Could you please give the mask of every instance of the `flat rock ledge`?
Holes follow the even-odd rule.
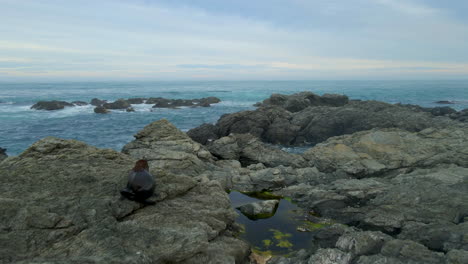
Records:
[[[119,189],[125,185],[127,174],[134,164],[136,158],[111,150],[99,149],[78,141],[50,137],[38,141],[19,156],[10,158],[0,163],[0,246],[0,263],[222,263],[242,263],[249,253],[249,246],[244,242],[235,238],[230,228],[237,214],[230,206],[229,198],[220,183],[202,176],[196,177],[170,173],[152,166],[151,173],[157,178],[156,205],[147,207],[131,201],[119,199]]]

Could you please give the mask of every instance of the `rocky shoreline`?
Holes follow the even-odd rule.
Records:
[[[290,95],[273,95],[258,105],[258,110],[223,115],[216,124],[205,124],[184,134],[166,120],[154,121],[135,135],[135,140],[124,146],[122,152],[96,148],[77,141],[49,137],[38,141],[20,155],[0,160],[0,206],[2,213],[0,224],[0,262],[27,263],[259,263],[289,264],[336,263],[344,264],[399,263],[468,263],[468,126],[464,117],[467,110],[456,112],[371,101],[353,101],[342,95],[319,96],[309,92]],[[235,222],[236,212],[231,206],[226,191],[231,189],[252,192],[270,191],[277,195],[286,196],[308,213],[309,222],[327,221],[332,224],[308,232],[314,245],[286,256],[263,257],[261,252],[254,252],[248,243],[238,238],[239,228]],[[118,190],[125,182],[127,172],[137,159],[147,159],[157,182],[156,206],[145,206],[119,199]],[[286,153],[270,144],[297,145],[314,144],[303,154]]]

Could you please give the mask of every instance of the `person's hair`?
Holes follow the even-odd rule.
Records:
[[[147,161],[145,160],[138,160],[135,164],[135,165],[133,169],[133,171],[138,172],[145,170],[149,171],[149,166]]]

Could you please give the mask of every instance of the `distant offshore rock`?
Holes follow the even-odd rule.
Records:
[[[110,103],[104,103],[102,106],[107,109],[126,109],[132,106],[131,105],[128,101],[127,101],[124,99],[119,99],[114,102]]]
[[[446,100],[441,100],[443,101],[437,101],[433,103],[440,104],[455,104],[455,102]]]
[[[66,102],[67,101],[60,101],[55,100],[51,101],[40,101],[35,104],[31,107],[31,109],[42,110],[47,110],[47,111],[64,109],[64,107],[72,107],[75,105],[74,104]]]
[[[147,104],[155,103],[154,104],[153,108],[167,108],[190,107],[209,107],[212,105],[210,104],[215,104],[221,102],[220,98],[214,97],[209,97],[197,99],[167,99],[159,97],[157,98],[151,98],[146,101]]]
[[[74,101],[71,103],[77,106],[84,106],[88,105],[88,103],[83,101]]]
[[[106,114],[111,112],[102,106],[96,106],[98,107],[94,108],[94,113],[101,114]]]
[[[221,102],[220,98],[214,97],[209,97],[197,99],[168,99],[160,97],[154,98],[139,98],[119,99],[113,102],[109,102],[106,100],[102,100],[94,97],[90,102],[91,105],[96,106],[94,110],[95,113],[106,113],[110,112],[102,109],[111,110],[124,110],[127,112],[133,112],[136,110],[130,106],[133,104],[154,104],[152,108],[171,108],[176,109],[180,107],[209,107],[213,104]],[[75,101],[71,102],[52,100],[54,101],[40,101],[33,105],[30,109],[43,110],[57,110],[64,109],[64,107],[83,106],[89,105],[88,103],[83,101]]]
[[[90,103],[91,105],[96,106],[101,106],[108,101],[104,100],[101,100],[97,98],[93,98]]]

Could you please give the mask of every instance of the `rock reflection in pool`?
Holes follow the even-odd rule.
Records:
[[[262,253],[274,255],[284,255],[300,249],[310,247],[312,240],[310,233],[296,231],[297,227],[303,225],[305,219],[303,218],[304,212],[294,204],[285,199],[281,199],[278,207],[274,216],[264,219],[251,220],[237,210],[239,216],[235,221],[245,227],[245,232],[239,236],[249,242],[257,253]],[[249,203],[261,201],[261,199],[254,198],[236,191],[231,191],[229,194],[233,208]]]

